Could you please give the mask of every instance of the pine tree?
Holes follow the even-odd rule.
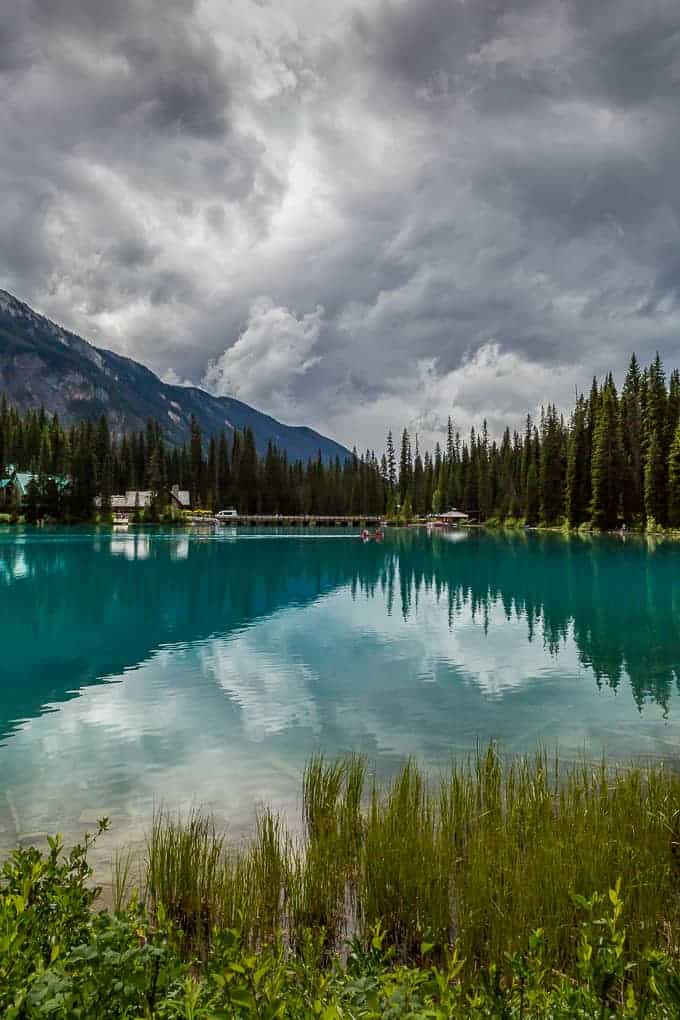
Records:
[[[668,438],[667,398],[663,365],[658,352],[647,374],[646,403],[644,429],[645,441],[644,472],[644,491],[646,516],[653,519],[657,524],[665,524],[668,505],[667,482]]]
[[[396,460],[392,432],[390,429],[388,432],[386,446],[386,463],[387,471],[386,475],[389,488],[395,490],[397,482],[396,467]]]
[[[680,528],[680,423],[676,427],[670,449],[669,460],[668,485],[668,521],[672,528]]]
[[[230,497],[230,489],[231,477],[228,442],[225,432],[222,431],[220,437],[218,448],[217,461],[217,499],[218,509],[227,509]]]
[[[153,448],[149,464],[149,487],[152,493],[151,497],[150,516],[156,521],[167,505],[163,475],[160,446],[157,442]]]
[[[624,498],[624,519],[630,523],[642,518],[644,510],[643,422],[641,396],[641,376],[636,356],[632,354],[621,395],[621,407],[622,437],[625,461]]]
[[[208,458],[206,468],[206,505],[211,511],[215,511],[217,500],[217,443],[215,437],[211,435],[208,448]]]
[[[527,524],[532,526],[537,524],[539,519],[540,509],[539,477],[536,462],[532,459],[529,464],[527,471],[527,476],[525,500],[525,519]]]
[[[100,482],[99,486],[100,504],[100,511],[102,516],[106,518],[111,514],[112,480],[113,480],[112,461],[111,452],[105,455],[100,471]]]
[[[41,492],[37,479],[34,476],[28,483],[26,494],[25,509],[25,517],[28,524],[36,524],[40,516]]]
[[[567,519],[571,527],[577,527],[590,517],[590,465],[588,457],[587,412],[585,399],[581,395],[577,401],[572,421],[568,444],[566,486],[566,509]]]
[[[669,442],[672,442],[677,427],[680,422],[680,370],[674,369],[671,373],[669,381],[669,388],[667,406],[667,425]]]
[[[403,505],[405,501],[407,493],[411,491],[413,470],[410,438],[407,429],[403,429],[402,437],[399,473],[399,489],[400,501]]]
[[[420,516],[424,511],[424,473],[423,462],[420,454],[418,437],[416,434],[415,441],[415,454],[412,477],[411,490],[411,496],[414,513]]]
[[[616,527],[622,498],[624,461],[617,396],[611,375],[603,388],[594,432],[591,475],[592,481],[591,514],[594,526],[603,529],[612,529]]]
[[[205,483],[203,459],[203,446],[201,429],[194,415],[192,415],[190,425],[190,492],[192,507],[204,507],[205,499]]]
[[[485,519],[490,515],[493,503],[489,454],[488,427],[484,419],[481,436],[477,442],[476,453],[477,497],[481,518]]]
[[[658,431],[654,430],[648,440],[645,461],[644,487],[645,505],[645,510],[648,521],[652,521],[659,525],[665,523],[667,506],[666,463],[661,442]]]
[[[544,524],[551,525],[557,524],[564,511],[564,486],[566,474],[564,447],[564,431],[554,405],[550,405],[542,417],[540,452],[539,482],[541,517]]]
[[[253,432],[247,427],[243,432],[242,445],[238,476],[239,483],[238,496],[238,505],[241,513],[253,514],[258,512],[259,495],[258,486],[258,461]]]

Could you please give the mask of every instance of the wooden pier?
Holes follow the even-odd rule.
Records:
[[[314,527],[337,528],[360,527],[378,527],[381,523],[380,516],[364,515],[349,515],[345,516],[333,515],[277,515],[273,514],[239,515],[218,520],[213,516],[206,514],[194,514],[186,514],[186,519],[195,524],[219,524],[223,526],[260,527]]]

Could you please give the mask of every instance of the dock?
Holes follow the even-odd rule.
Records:
[[[230,526],[253,527],[314,527],[337,528],[362,527],[376,527],[381,524],[382,518],[375,515],[320,515],[316,514],[304,515],[287,515],[265,514],[239,515],[220,520],[221,525]],[[194,513],[185,515],[191,523],[210,524],[218,523],[214,516]]]

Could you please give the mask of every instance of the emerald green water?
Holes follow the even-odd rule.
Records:
[[[131,530],[121,533],[69,530],[0,532],[0,847],[48,830],[78,833],[106,813],[120,837],[144,831],[154,806],[208,805],[237,831],[249,823],[258,802],[294,805],[302,766],[312,751],[363,750],[378,767],[388,769],[410,753],[432,767],[494,738],[510,753],[542,745],[567,755],[676,756],[680,734],[680,545],[633,539],[586,539],[531,535],[388,533],[384,544],[364,544],[348,533],[185,533]]]

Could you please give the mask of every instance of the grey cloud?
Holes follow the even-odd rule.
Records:
[[[132,235],[125,238],[121,238],[112,244],[106,253],[106,258],[111,264],[134,269],[146,268],[152,263],[158,252],[158,247],[150,244],[140,235]]]
[[[228,129],[227,118],[229,91],[220,70],[219,54],[209,40],[201,39],[198,43],[186,34],[170,34],[159,42],[154,33],[141,38],[127,36],[120,42],[119,51],[128,64],[130,113],[141,110],[143,118],[148,120],[151,127],[163,131],[178,131],[189,136],[221,138]]]
[[[403,78],[416,83],[426,82],[441,71],[464,72],[462,65],[469,55],[494,36],[506,13],[520,11],[532,5],[524,0],[498,0],[476,4],[453,2],[446,0],[422,0],[418,3],[408,4],[384,0],[373,15],[356,12],[353,18],[353,28],[367,58],[381,66],[387,78]]]
[[[522,416],[543,399],[568,399],[596,371],[621,368],[634,348],[643,359],[659,347],[671,365],[680,352],[679,128],[676,112],[680,67],[680,8],[672,1],[587,0],[377,0],[329,5],[283,0],[278,4],[127,0],[32,0],[0,15],[0,80],[8,84],[0,114],[0,272],[4,285],[69,326],[165,372],[198,381],[248,329],[249,352],[264,339],[252,309],[270,307],[293,334],[319,306],[324,313],[297,352],[305,364],[286,381],[286,405],[298,422],[329,429],[348,443],[380,445],[385,428],[413,420],[434,437],[452,409],[463,427],[484,416]],[[281,393],[254,378],[238,384],[271,411]],[[247,373],[258,359],[233,354],[219,362]]]

